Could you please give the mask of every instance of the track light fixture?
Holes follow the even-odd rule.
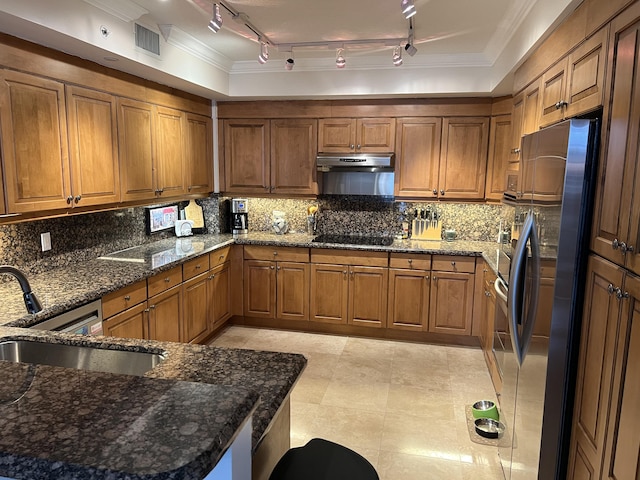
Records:
[[[285,60],[285,68],[287,71],[291,71],[294,68],[295,62],[293,58],[294,57],[290,57]]]
[[[403,14],[404,14],[406,19],[408,19],[415,15],[417,12],[414,4],[414,0],[401,0],[401,9]]]
[[[346,63],[346,61],[343,55],[344,48],[339,48],[337,49],[336,62],[336,67],[341,69],[345,67]]]
[[[219,31],[222,25],[223,21],[220,12],[220,8],[218,4],[214,2],[213,9],[213,16],[208,25],[208,28],[215,33]]]
[[[261,41],[260,42],[260,53],[258,57],[258,59],[259,63],[264,64],[267,62],[269,57],[268,46],[267,44]]]
[[[407,42],[405,46],[405,51],[411,56],[413,56],[417,53],[417,49],[414,45],[414,38],[413,19],[409,19],[409,30],[407,40]]]
[[[394,66],[398,66],[402,65],[403,61],[402,56],[402,49],[400,46],[396,46],[395,48],[394,46],[393,54],[392,58]]]

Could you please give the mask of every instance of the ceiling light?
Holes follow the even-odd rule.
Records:
[[[393,52],[393,58],[392,56],[394,66],[398,66],[402,65],[403,61],[402,56],[402,50],[400,46],[395,46]]]
[[[404,14],[406,19],[408,19],[415,15],[417,12],[413,0],[401,0],[401,5],[402,13]]]
[[[259,63],[264,64],[267,62],[269,57],[268,46],[265,42],[261,42],[260,53],[258,57],[258,59]]]
[[[219,6],[216,2],[213,6],[213,16],[211,20],[208,25],[208,28],[215,33],[219,31],[222,25],[223,21],[220,12]]]
[[[417,48],[413,45],[414,41],[414,34],[413,19],[409,19],[409,28],[407,42],[405,46],[405,50],[410,56],[414,56],[417,52]]]
[[[410,56],[414,56],[417,52],[417,48],[411,44],[409,43],[407,43],[404,48],[405,48],[405,50]]]
[[[293,68],[295,64],[295,63],[294,59],[290,57],[285,60],[285,69],[289,71],[291,71]]]
[[[337,50],[336,63],[336,67],[339,68],[344,68],[346,64],[346,60],[342,54],[344,50],[343,48],[338,48]]]

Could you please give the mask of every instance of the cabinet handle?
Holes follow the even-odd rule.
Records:
[[[438,280],[436,276],[434,276],[433,279],[435,281],[437,281]]]
[[[423,278],[425,278],[425,280],[429,280],[429,275],[427,275]]]
[[[350,144],[350,149],[354,149],[355,148],[354,144]]]
[[[211,274],[208,278],[210,280],[214,279],[215,278],[215,274]]]
[[[224,255],[220,255],[219,257],[219,261],[220,260],[224,259]]]
[[[267,191],[269,191],[270,187],[269,186],[265,186],[264,189]]]
[[[630,294],[627,292],[625,291],[624,293],[619,287],[617,288],[616,289],[616,297],[621,300],[621,299],[625,298],[629,298]]]
[[[171,281],[170,277],[168,277],[164,279],[165,283],[169,283]]]
[[[627,255],[626,254],[628,251],[630,253],[634,251],[634,247],[630,245],[628,245],[624,242],[620,242],[619,247],[623,255]]]
[[[518,154],[522,151],[521,150],[520,148],[513,148],[512,150],[511,148],[511,153],[514,154]]]
[[[444,196],[445,195],[445,191],[444,190],[440,190],[440,194]]]
[[[438,193],[437,189],[433,189],[432,191],[433,195],[437,195]]]
[[[192,186],[190,186],[192,185],[188,186],[188,191],[190,192],[192,190]]]
[[[150,311],[150,309],[149,308],[145,308],[143,312],[145,313],[149,313]]]
[[[616,290],[614,286],[610,283],[607,288],[609,295],[612,295]]]
[[[568,102],[561,100],[555,104],[556,109],[560,109],[564,107],[568,106]]]
[[[75,202],[76,204],[80,202],[78,201],[80,201],[82,197],[81,195],[77,195],[75,198]]]
[[[66,198],[66,202],[67,204],[71,204],[73,200],[73,195],[72,197],[71,195]]]
[[[615,238],[612,242],[612,247],[614,250],[618,249],[618,248],[620,244],[617,238]]]
[[[269,267],[271,268],[269,269],[272,269],[273,271],[274,267],[273,265]]]
[[[356,148],[357,149],[361,149],[361,145],[359,143]]]
[[[408,259],[408,262],[410,266],[412,263],[412,259]]]
[[[155,309],[156,307],[156,305],[154,304],[152,305],[151,306],[150,304],[149,309]]]
[[[485,291],[484,293],[486,297],[490,297],[491,296],[490,292],[485,290]]]
[[[451,264],[454,268],[456,264],[456,262],[455,261],[451,261]]]
[[[126,295],[124,298],[125,301],[130,301],[131,298],[130,295]]]
[[[201,265],[199,264],[198,263],[195,267],[196,271],[197,270],[201,269]]]
[[[485,267],[483,270],[483,273],[487,273],[488,271]]]
[[[281,266],[277,266],[276,270],[279,271],[281,270]]]
[[[278,251],[274,251],[273,254],[275,256],[277,256],[278,253],[276,252]]]

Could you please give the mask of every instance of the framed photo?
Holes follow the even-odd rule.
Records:
[[[145,215],[146,231],[148,235],[154,233],[174,228],[176,220],[179,218],[179,214],[178,205],[168,205],[170,206],[150,207],[145,209]]]

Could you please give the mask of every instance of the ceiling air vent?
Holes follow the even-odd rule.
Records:
[[[159,34],[156,33],[136,23],[135,26],[135,42],[137,46],[147,51],[155,54],[160,56],[160,49]]]

